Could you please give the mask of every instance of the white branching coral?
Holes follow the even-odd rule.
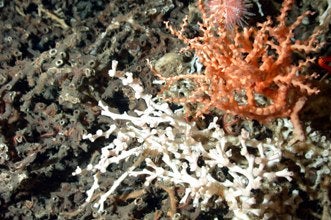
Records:
[[[248,132],[243,130],[239,137],[225,135],[218,123],[216,117],[205,129],[199,129],[196,124],[185,121],[182,110],[174,112],[168,105],[144,93],[139,81],[132,78],[132,73],[124,73],[116,71],[116,62],[113,62],[113,67],[109,72],[109,77],[116,77],[122,80],[123,85],[131,87],[135,92],[135,98],[144,100],[146,104],[146,109],[142,111],[135,110],[134,114],[130,115],[126,113],[122,114],[111,112],[107,106],[100,100],[99,105],[102,109],[101,114],[115,120],[121,120],[126,122],[125,126],[110,125],[109,129],[104,131],[99,130],[94,134],[85,134],[83,139],[88,139],[93,142],[100,137],[107,138],[111,135],[116,137],[111,143],[101,149],[100,159],[95,163],[89,164],[85,169],[77,168],[73,175],[82,175],[88,173],[93,174],[93,183],[87,193],[86,203],[92,203],[100,211],[106,210],[105,201],[112,195],[116,195],[118,189],[128,176],[144,178],[146,186],[155,184],[155,181],[180,187],[185,191],[179,203],[186,203],[192,201],[193,206],[205,209],[225,203],[237,219],[248,219],[250,215],[265,216],[273,204],[269,189],[279,177],[291,181],[292,172],[279,163],[282,157],[282,141],[267,139],[263,142],[250,138]],[[100,187],[105,184],[100,179],[106,173],[109,166],[128,162],[132,157],[136,159],[127,170],[123,170],[122,174],[114,181],[108,191],[101,193]],[[261,201],[256,201],[256,190],[260,191],[264,197]]]
[[[100,212],[108,208],[109,204],[106,199],[121,194],[121,186],[127,178],[138,178],[143,180],[145,186],[151,186],[161,183],[167,186],[175,186],[183,191],[178,199],[180,204],[190,204],[203,210],[226,205],[234,219],[250,219],[254,216],[260,218],[267,218],[279,213],[286,214],[294,205],[299,193],[297,189],[289,190],[287,183],[293,179],[294,175],[283,161],[285,151],[289,154],[296,153],[294,147],[288,144],[293,134],[293,127],[288,120],[279,119],[274,130],[277,134],[271,139],[259,140],[250,137],[249,132],[243,129],[239,137],[226,135],[219,125],[216,116],[205,129],[200,128],[194,123],[185,121],[182,109],[174,111],[165,103],[144,93],[139,80],[133,78],[131,73],[116,72],[116,62],[113,62],[113,67],[109,72],[109,77],[115,77],[121,80],[123,85],[133,89],[135,99],[144,100],[146,108],[129,114],[125,113],[121,114],[112,112],[104,102],[100,101],[101,114],[115,121],[121,121],[120,126],[116,123],[109,125],[109,129],[99,130],[94,134],[86,134],[83,138],[93,142],[100,137],[108,139],[111,135],[114,139],[107,145],[102,147],[98,159],[91,163],[84,169],[78,167],[73,175],[93,175],[93,180],[87,194],[85,205],[91,203]],[[112,183],[109,188],[109,180],[104,181],[111,166],[125,164],[126,168]],[[283,190],[287,191],[286,198],[282,197],[281,205],[278,198]],[[304,169],[303,165],[299,160],[296,164]],[[308,166],[319,166],[314,163]],[[177,212],[176,207],[171,213]],[[309,157],[308,153],[304,157]]]

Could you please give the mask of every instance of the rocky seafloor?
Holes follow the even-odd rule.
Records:
[[[120,128],[126,126],[125,122],[111,119],[102,115],[98,102],[102,100],[115,112],[119,114],[145,108],[147,104],[135,99],[134,91],[128,88],[119,77],[110,79],[108,71],[112,68],[112,61],[118,61],[117,72],[131,72],[141,83],[145,93],[156,97],[160,86],[152,83],[156,79],[145,59],[151,60],[165,74],[188,71],[192,66],[193,52],[179,53],[185,45],[166,29],[163,21],[169,21],[178,28],[186,14],[199,17],[193,0],[157,0],[153,1],[137,0],[83,0],[51,1],[35,0],[10,1],[2,0],[0,5],[1,19],[0,52],[0,219],[214,219],[230,219],[235,217],[226,203],[209,204],[203,209],[193,206],[190,202],[173,207],[169,207],[172,200],[180,200],[185,186],[152,183],[146,188],[143,178],[128,177],[108,200],[104,212],[99,212],[90,204],[86,204],[86,193],[93,183],[93,175],[73,175],[78,166],[85,167],[100,156],[101,147],[112,142],[116,137],[100,138],[92,142],[82,136],[95,133],[100,129],[106,131],[112,123]],[[331,164],[330,134],[331,89],[329,72],[316,64],[312,64],[309,69],[321,75],[313,83],[321,89],[320,94],[309,99],[300,116],[308,134],[306,143],[298,143],[290,150],[284,148],[282,164],[287,164],[294,176],[291,182],[280,180],[272,190],[279,204],[270,218],[281,219],[285,216],[294,219],[326,219],[330,218],[331,178],[329,168]],[[309,10],[316,12],[300,30],[300,35],[304,36],[321,24],[319,20],[328,7],[327,0],[314,1],[302,0],[295,3],[288,19],[293,20],[304,11]],[[247,18],[247,25],[253,25],[264,20],[266,15],[277,16],[281,1],[261,1],[252,1],[251,12],[256,15]],[[250,127],[256,141],[279,136],[279,125],[262,125],[257,122],[241,121],[232,128],[239,134],[240,129]],[[96,197],[106,191],[135,161],[131,158],[123,163],[112,166],[101,179],[102,183]],[[326,32],[320,39],[326,42],[320,53],[311,55],[315,58],[331,56],[330,32]],[[211,115],[196,123],[202,130],[213,120]],[[297,193],[294,200],[283,199],[291,197],[293,190]],[[139,168],[143,169],[146,164],[142,163]],[[328,29],[331,24],[322,24]],[[173,111],[179,106],[171,106]],[[222,174],[229,175],[223,169]],[[290,200],[294,204],[286,204]],[[258,198],[259,192],[254,192]]]

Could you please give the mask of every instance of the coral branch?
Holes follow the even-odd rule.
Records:
[[[165,100],[182,104],[196,104],[195,108],[186,108],[187,112],[192,113],[197,117],[217,109],[227,113],[231,113],[247,119],[254,119],[264,123],[280,117],[290,117],[296,129],[296,135],[303,135],[302,129],[298,122],[298,104],[302,98],[318,93],[318,89],[312,87],[307,81],[310,77],[306,77],[300,74],[304,66],[308,65],[313,59],[307,58],[296,63],[292,59],[293,53],[298,50],[308,53],[318,51],[323,44],[317,41],[318,31],[314,32],[308,39],[293,41],[295,29],[301,24],[304,17],[313,14],[308,11],[299,16],[293,24],[287,25],[286,18],[293,4],[293,0],[285,0],[275,23],[269,18],[264,22],[256,25],[258,27],[239,28],[229,31],[223,17],[226,12],[222,11],[222,7],[218,7],[214,15],[212,10],[207,10],[204,1],[198,0],[198,7],[202,15],[203,21],[199,24],[201,35],[189,39],[184,32],[189,24],[186,16],[179,31],[166,22],[166,26],[171,33],[187,44],[187,48],[195,51],[201,63],[205,66],[204,74],[188,74],[168,77],[164,77],[154,71],[155,75],[164,81],[164,85],[161,91]],[[183,81],[190,85],[187,90],[188,96],[177,96],[175,87],[180,85]],[[214,21],[219,18],[217,25]],[[302,136],[297,140],[303,140]]]

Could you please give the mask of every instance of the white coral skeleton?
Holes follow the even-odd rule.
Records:
[[[86,134],[83,138],[88,139],[92,142],[101,137],[108,138],[111,134],[117,137],[107,146],[102,147],[99,161],[94,164],[89,164],[85,169],[77,168],[74,175],[90,172],[94,177],[93,183],[87,193],[86,203],[93,202],[95,208],[101,213],[105,208],[105,201],[112,195],[116,195],[116,191],[127,177],[145,177],[145,186],[151,185],[156,181],[183,187],[186,191],[180,200],[180,204],[192,201],[193,206],[206,210],[212,204],[225,203],[233,213],[235,218],[242,219],[248,219],[252,216],[266,217],[274,203],[270,194],[269,190],[280,177],[290,181],[293,173],[281,164],[283,141],[279,138],[269,139],[258,141],[249,137],[249,133],[243,129],[239,137],[226,135],[217,123],[217,117],[212,121],[207,128],[201,130],[193,123],[186,122],[180,110],[173,112],[167,104],[144,93],[139,80],[133,79],[131,73],[123,73],[115,70],[117,62],[113,60],[113,65],[108,76],[120,78],[124,86],[130,86],[135,92],[135,98],[144,100],[147,106],[144,111],[135,110],[135,115],[114,113],[100,100],[99,105],[102,109],[101,114],[116,120],[127,121],[125,126],[110,125],[109,129],[104,131],[99,130],[94,134]],[[113,164],[121,164],[131,158],[138,158],[128,169],[123,171],[120,177],[114,181],[111,187],[99,197],[92,198],[100,192],[100,176],[107,172],[107,168]],[[214,176],[215,171],[226,168],[227,172],[223,181]],[[263,194],[263,200],[257,204],[253,190],[260,190]],[[161,161],[155,161],[156,156],[147,156],[145,152],[150,152],[161,157]],[[292,191],[293,197],[298,192]],[[141,167],[144,160],[145,166]],[[203,163],[199,164],[200,159]]]

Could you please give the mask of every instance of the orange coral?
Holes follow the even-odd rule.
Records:
[[[198,7],[201,12],[203,22],[199,24],[201,35],[190,39],[183,33],[188,24],[187,16],[180,30],[176,30],[166,22],[167,27],[171,33],[188,45],[186,49],[193,49],[205,68],[204,73],[188,74],[169,77],[165,77],[153,70],[156,75],[165,82],[162,91],[167,101],[183,104],[196,103],[195,116],[201,116],[215,109],[245,118],[258,120],[263,123],[279,117],[290,117],[295,128],[296,138],[301,140],[305,137],[298,118],[298,113],[305,102],[307,96],[318,93],[318,89],[311,87],[306,81],[317,75],[308,76],[298,75],[304,66],[314,60],[309,58],[293,63],[292,56],[294,51],[301,51],[305,53],[316,52],[323,45],[317,42],[316,38],[320,33],[314,32],[307,40],[294,40],[294,30],[310,12],[306,12],[297,18],[294,23],[286,26],[286,18],[294,0],[285,0],[275,25],[269,16],[265,22],[257,24],[257,27],[250,27],[242,29],[228,30],[222,18],[217,17],[219,13],[210,15],[206,13],[204,1],[198,0]],[[172,90],[173,86],[177,86],[184,81],[189,84],[188,95],[177,95],[167,92]],[[217,18],[219,22],[215,25]]]

